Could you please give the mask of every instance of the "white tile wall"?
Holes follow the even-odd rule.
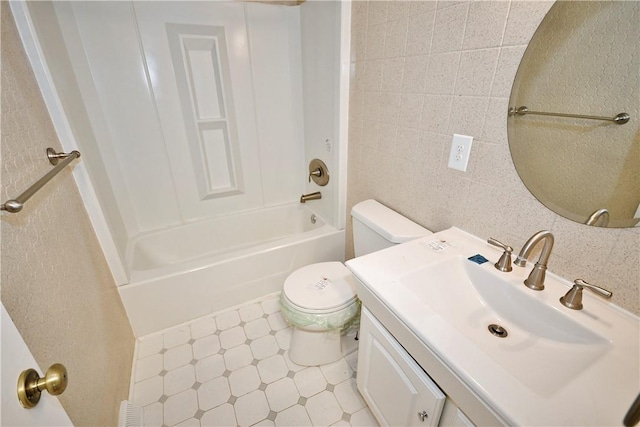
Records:
[[[376,426],[376,422],[356,388],[355,380],[357,359],[357,351],[334,363],[317,367],[305,367],[297,365],[288,358],[291,330],[280,313],[277,296],[269,296],[257,303],[251,302],[239,308],[212,315],[158,334],[139,339],[132,381],[132,401],[144,408],[145,426],[248,426],[252,425],[279,426],[327,426],[331,425]]]

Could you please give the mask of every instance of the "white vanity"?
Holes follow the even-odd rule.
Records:
[[[382,425],[608,425],[621,425],[624,415],[640,390],[640,322],[636,316],[588,294],[584,295],[582,310],[570,310],[558,301],[571,287],[571,283],[548,272],[544,291],[533,291],[522,285],[531,270],[531,264],[508,273],[499,272],[493,265],[502,253],[494,247],[455,227],[433,235],[348,261],[347,265],[359,280],[358,294],[363,303],[358,370],[358,388]],[[489,260],[480,264],[467,259],[479,254]]]

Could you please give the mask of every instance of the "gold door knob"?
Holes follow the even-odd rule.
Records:
[[[22,372],[18,381],[18,394],[19,400],[23,407],[30,408],[36,406],[39,401],[42,391],[46,390],[52,395],[59,395],[63,393],[67,387],[68,381],[67,371],[64,365],[57,363],[51,366],[47,371],[44,377],[40,378],[37,372],[33,369],[28,369]]]

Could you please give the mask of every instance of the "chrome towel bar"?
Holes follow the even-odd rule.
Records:
[[[56,166],[52,169],[21,194],[14,199],[9,200],[0,206],[0,210],[7,211],[11,213],[16,213],[22,210],[25,202],[30,198],[65,167],[75,159],[80,157],[80,152],[75,150],[70,153],[58,153],[52,148],[47,148],[47,157],[50,163]]]
[[[613,117],[596,116],[562,113],[543,112],[530,110],[525,106],[519,107],[511,107],[508,113],[509,117],[514,115],[521,116],[529,114],[534,115],[552,116],[561,117],[579,118],[584,119],[597,120],[610,121],[620,125],[627,123],[630,119],[629,114],[622,112]]]

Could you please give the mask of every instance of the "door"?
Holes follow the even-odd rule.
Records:
[[[5,426],[72,426],[72,423],[56,396],[51,396],[44,392],[37,406],[30,409],[23,408],[17,398],[17,381],[22,371],[31,368],[37,370],[39,374],[43,376],[43,372],[37,364],[35,360],[7,312],[2,304],[0,340],[1,344],[1,378],[2,382],[1,391],[0,425]]]

